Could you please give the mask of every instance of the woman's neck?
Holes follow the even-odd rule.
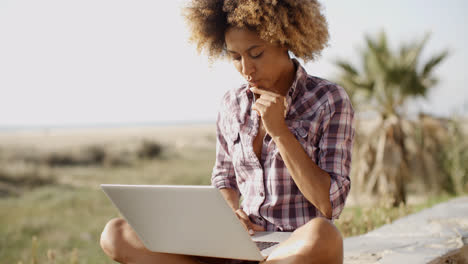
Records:
[[[279,79],[276,85],[277,88],[279,93],[285,97],[289,90],[295,79],[296,71],[296,66],[291,58],[289,60],[285,69]]]

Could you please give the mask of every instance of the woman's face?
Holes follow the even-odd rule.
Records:
[[[248,82],[251,86],[270,91],[280,93],[282,88],[279,81],[287,74],[288,66],[292,65],[286,48],[265,41],[259,38],[256,33],[248,29],[236,28],[230,27],[225,34],[225,41],[228,55],[236,68],[239,72]]]

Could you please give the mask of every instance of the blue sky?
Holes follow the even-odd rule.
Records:
[[[150,1],[94,0],[69,1],[57,0],[0,0],[0,126],[37,126],[138,123],[214,121],[221,96],[229,89],[239,86],[242,80],[231,64],[224,61],[215,63],[210,67],[205,57],[197,54],[194,46],[187,43],[188,33],[180,13],[180,6],[186,1]],[[467,111],[468,97],[467,81],[468,39],[465,28],[468,1],[416,0],[375,1],[370,0],[354,1],[329,0],[323,2],[331,34],[330,46],[324,51],[320,59],[305,66],[310,74],[333,79],[338,69],[332,64],[335,58],[344,58],[359,64],[359,48],[363,47],[365,34],[373,35],[383,29],[387,32],[391,45],[395,47],[401,42],[419,40],[429,31],[432,35],[423,54],[423,60],[444,49],[449,49],[451,53],[447,59],[435,72],[441,81],[429,94],[427,99],[409,102],[409,112],[423,111],[440,115],[448,115],[456,111]]]

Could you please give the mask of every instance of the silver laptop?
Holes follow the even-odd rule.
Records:
[[[250,236],[224,199],[219,190],[211,186],[179,186],[157,185],[125,185],[101,184],[103,190],[137,234],[143,243],[149,250],[157,252],[249,260],[264,260],[275,248],[280,242],[284,241],[290,236],[291,232],[256,232],[255,236]]]

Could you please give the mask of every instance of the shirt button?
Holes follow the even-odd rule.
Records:
[[[262,192],[260,192],[260,196],[263,197],[264,195],[264,193]]]

